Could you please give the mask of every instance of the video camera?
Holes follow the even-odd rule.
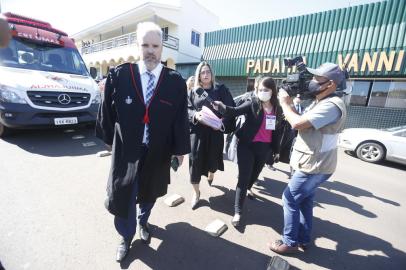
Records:
[[[291,74],[287,75],[287,77],[282,83],[281,87],[292,97],[299,95],[301,99],[311,99],[315,97],[315,93],[309,90],[309,84],[312,79],[314,75],[308,71],[307,67],[303,60],[302,56],[299,56],[292,59],[284,59],[284,65],[290,68],[296,66],[298,73]],[[337,85],[336,94],[340,96],[346,94],[342,91],[346,89],[346,79],[349,79],[347,68],[347,64],[342,72],[344,77],[342,81]]]
[[[287,75],[286,79],[282,83],[281,87],[292,97],[298,95],[302,97],[300,98],[305,98],[306,94],[305,94],[308,90],[309,83],[312,79],[314,75],[307,71],[307,67],[303,60],[302,56],[299,56],[292,59],[284,59],[285,66],[290,68],[296,66],[298,73],[291,74]]]

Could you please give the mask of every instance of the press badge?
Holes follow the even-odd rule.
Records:
[[[265,129],[268,130],[275,130],[276,118],[276,116],[274,115],[266,115],[266,122]]]

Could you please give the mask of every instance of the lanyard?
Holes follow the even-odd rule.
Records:
[[[147,105],[145,102],[146,101],[143,102],[145,107],[145,113],[143,118],[143,122],[144,124],[148,124],[150,122],[149,115],[149,108],[152,101],[157,93],[157,89],[158,89],[163,77],[162,75],[164,70],[164,68],[162,68],[161,74],[159,78],[158,82],[155,88],[152,96]],[[140,100],[144,100],[142,96],[141,95],[139,90],[135,81],[134,73],[133,71],[132,64],[130,64],[130,69],[132,81],[137,94],[139,96]]]

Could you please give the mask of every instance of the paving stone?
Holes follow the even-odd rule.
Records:
[[[164,203],[169,206],[172,207],[176,206],[184,202],[186,200],[183,197],[177,194],[172,194],[174,195],[171,195],[164,200]]]
[[[228,226],[221,220],[219,219],[217,219],[215,220],[209,224],[207,226],[205,229],[206,232],[215,237],[217,237],[227,230]]]
[[[288,270],[290,267],[289,263],[285,260],[282,258],[278,256],[273,256],[270,261],[268,265],[266,270]]]

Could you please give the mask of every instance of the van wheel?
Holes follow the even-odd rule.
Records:
[[[9,128],[0,123],[0,138],[3,138],[9,135],[10,135],[11,132]]]
[[[377,163],[381,161],[384,157],[385,155],[385,151],[384,147],[380,144],[375,142],[363,142],[362,144],[357,147],[356,153],[357,157],[364,161],[372,163]]]

